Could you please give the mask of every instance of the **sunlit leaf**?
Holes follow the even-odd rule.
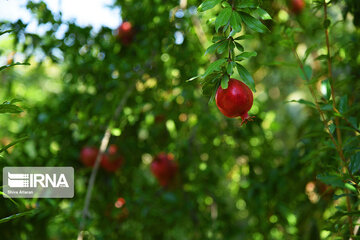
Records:
[[[0,219],[0,223],[2,223],[10,221],[14,219],[19,218],[25,216],[34,214],[34,210],[30,210],[30,211],[23,212],[12,215],[4,218]]]
[[[0,67],[0,71],[1,71],[8,68],[18,65],[31,65],[28,63],[23,63],[17,62],[15,63],[14,63],[6,65]]]
[[[227,89],[228,87],[229,78],[228,75],[224,75],[221,81],[221,88],[223,89]]]
[[[269,13],[267,12],[263,9],[259,7],[252,12],[256,14],[263,20],[270,20],[272,19]]]
[[[213,8],[214,7],[222,1],[220,0],[207,0],[205,1],[200,5],[198,9],[200,10],[198,11],[206,11]]]
[[[269,31],[265,25],[261,23],[261,21],[253,17],[247,13],[243,12],[240,12],[241,17],[245,24],[252,30],[260,33],[264,33]]]
[[[240,13],[234,12],[233,12],[230,19],[230,24],[234,31],[236,33],[241,31],[242,27],[241,22],[242,24],[241,18],[239,14]]]
[[[235,60],[238,61],[240,61],[248,58],[257,56],[257,53],[255,52],[244,52],[236,56]]]
[[[221,10],[215,21],[215,26],[216,32],[217,32],[219,28],[227,24],[229,21],[232,14],[232,9],[230,8],[225,8]]]
[[[254,92],[256,92],[255,88],[255,84],[253,79],[251,75],[246,69],[246,68],[241,65],[238,63],[237,62],[236,66],[239,74],[241,78],[250,89]]]
[[[205,77],[211,73],[215,71],[220,69],[220,68],[226,61],[226,59],[219,59],[217,60],[209,65],[209,66],[206,70],[204,74],[203,73],[202,77]]]
[[[7,150],[8,149],[16,144],[24,141],[28,139],[28,137],[22,137],[24,138],[20,138],[12,142],[4,147],[0,149],[0,153]]]
[[[293,102],[303,104],[313,108],[316,108],[314,103],[311,102],[303,99],[298,99],[300,100],[291,100],[286,102]]]

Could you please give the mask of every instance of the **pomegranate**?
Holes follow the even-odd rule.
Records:
[[[248,112],[251,108],[253,103],[253,95],[251,91],[248,86],[238,80],[234,79],[230,79],[228,83],[228,89],[222,89],[220,85],[217,91],[215,98],[216,104],[222,114],[230,118],[241,117],[242,121],[241,125],[247,122],[247,121],[251,121],[253,117],[249,117]]]
[[[305,6],[305,1],[303,0],[292,0],[291,3],[292,12],[294,12],[296,14],[300,14],[304,8]]]
[[[123,158],[122,156],[118,154],[118,150],[116,145],[112,144],[113,145],[110,145],[107,152],[103,154],[102,158],[101,159],[101,167],[105,169],[106,171],[110,172],[114,172],[120,168],[123,162]]]
[[[81,160],[84,165],[90,167],[94,166],[98,152],[99,152],[97,148],[93,147],[84,147],[81,152],[80,157]]]
[[[116,221],[122,222],[126,220],[126,217],[127,219],[129,215],[129,211],[125,205],[126,203],[125,199],[121,197],[120,197],[116,200],[115,204],[110,204],[112,203],[107,204],[104,215],[108,218],[113,221],[118,220]]]
[[[120,197],[120,199],[119,197],[115,203],[115,207],[117,208],[120,208],[125,205],[126,202],[124,198]]]
[[[119,38],[124,45],[128,45],[132,42],[134,35],[132,24],[129,22],[126,21],[122,23],[117,30],[117,33]]]
[[[164,187],[172,183],[175,178],[178,169],[178,165],[177,164],[174,160],[174,158],[172,154],[161,153],[156,156],[151,164],[151,170],[153,174],[157,179],[160,185]]]

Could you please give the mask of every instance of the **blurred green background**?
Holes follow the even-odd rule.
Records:
[[[184,1],[134,0],[116,0],[112,7],[120,8],[122,18],[132,23],[135,29],[135,36],[131,45],[125,46],[116,37],[115,29],[104,27],[81,26],[74,21],[64,20],[59,12],[51,12],[43,1],[28,1],[27,8],[44,33],[29,33],[23,21],[4,21],[0,26],[0,32],[9,29],[15,30],[0,37],[0,65],[15,62],[29,62],[31,66],[15,66],[0,72],[0,102],[21,99],[16,104],[24,110],[20,114],[0,114],[0,147],[24,136],[29,137],[1,154],[0,166],[72,166],[75,170],[75,195],[73,199],[14,199],[18,205],[7,199],[1,198],[0,218],[6,217],[23,211],[33,210],[32,214],[0,224],[0,239],[76,239],[91,169],[83,165],[79,158],[83,146],[98,146],[117,106],[126,93],[130,94],[118,119],[112,122],[110,144],[116,144],[125,161],[120,170],[110,173],[100,168],[95,184],[84,235],[86,239],[337,239],[349,238],[345,210],[344,189],[335,184],[324,184],[315,178],[320,174],[339,174],[339,160],[316,110],[309,104],[288,101],[301,99],[312,101],[306,82],[301,79],[298,65],[289,45],[294,46],[300,57],[311,67],[318,98],[330,120],[333,116],[325,103],[331,97],[327,76],[327,63],[322,56],[327,54],[323,24],[324,18],[322,9],[316,8],[316,2],[306,1],[306,8],[298,15],[291,13],[288,1],[262,1],[262,7],[274,18],[264,22],[272,32],[260,34],[244,30],[254,38],[242,42],[246,50],[257,52],[258,56],[244,62],[255,81],[254,105],[248,114],[256,116],[254,121],[240,127],[241,120],[225,118],[213,103],[208,104],[208,98],[203,96],[199,81],[186,82],[190,78],[202,74],[216,55],[203,55],[215,33],[213,20],[220,10],[220,6],[204,13],[195,11],[202,1]],[[359,130],[360,104],[360,61],[359,0],[334,1],[329,5],[330,37],[337,100],[342,103],[342,112]],[[160,186],[150,171],[150,163],[158,152],[172,153],[178,163],[178,178],[174,186],[165,188]],[[354,164],[359,164],[359,133],[341,120],[345,156]],[[350,194],[355,224],[359,215],[357,191]],[[120,196],[127,202],[121,207],[114,206]],[[358,180],[358,167],[353,167],[353,173]],[[237,71],[233,77],[240,79]]]

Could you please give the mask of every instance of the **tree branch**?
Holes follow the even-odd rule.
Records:
[[[100,144],[100,150],[96,158],[95,164],[92,170],[87,190],[84,206],[82,213],[82,216],[80,222],[79,229],[78,240],[82,240],[83,238],[83,230],[85,226],[86,220],[87,215],[88,217],[88,212],[89,208],[93,189],[96,177],[99,167],[101,159],[101,157],[104,153],[106,151],[111,135],[111,126],[112,122],[118,118],[126,103],[129,97],[133,91],[136,83],[136,81],[133,81],[132,85],[127,89],[115,111],[113,116],[108,125]]]

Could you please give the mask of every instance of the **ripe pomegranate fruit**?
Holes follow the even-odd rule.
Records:
[[[118,154],[118,150],[116,145],[112,144],[113,145],[110,145],[107,152],[103,154],[102,158],[101,159],[101,167],[105,169],[106,171],[110,172],[114,172],[120,168],[124,160],[122,156]]]
[[[115,203],[115,207],[117,208],[120,208],[125,205],[126,202],[124,198],[120,197],[120,199],[119,197]]]
[[[300,14],[304,8],[305,6],[305,1],[303,0],[292,0],[291,2],[291,6],[292,12],[296,14]]]
[[[124,45],[128,45],[132,42],[134,35],[134,31],[131,23],[126,21],[125,21],[118,27],[117,31],[118,37],[120,40]]]
[[[160,185],[164,187],[170,185],[168,184],[172,183],[175,178],[178,169],[178,165],[177,164],[174,160],[174,156],[171,154],[161,153],[156,156],[151,164],[151,170],[153,174],[157,179]]]
[[[98,150],[98,149],[94,147],[90,147],[86,146],[85,148],[84,146],[80,154],[80,158],[82,162],[85,166],[91,167],[94,166],[96,159],[97,156],[99,151]]]
[[[104,215],[113,221],[117,221],[122,222],[126,220],[126,217],[127,219],[129,215],[129,211],[126,206],[125,207],[126,202],[124,198],[120,197],[120,199],[119,197],[115,203],[116,204],[110,204],[112,203],[107,204]]]
[[[241,125],[247,122],[247,121],[251,121],[253,117],[249,117],[248,112],[251,108],[253,103],[253,95],[251,90],[243,83],[238,80],[234,79],[230,79],[228,83],[228,88],[223,90],[220,85],[217,91],[215,98],[216,104],[222,114],[230,118],[241,117],[242,121]]]

